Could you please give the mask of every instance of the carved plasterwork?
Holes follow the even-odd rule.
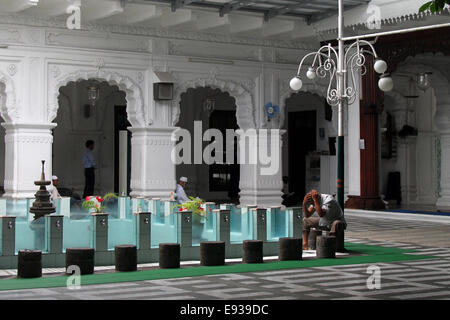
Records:
[[[269,47],[274,47],[300,49],[315,49],[309,44],[307,44],[303,41],[297,41],[277,39],[266,39],[248,38],[236,36],[232,36],[225,34],[219,34],[203,33],[194,31],[172,30],[165,28],[155,28],[137,25],[112,25],[96,23],[87,23],[82,25],[82,31],[87,31],[111,34],[124,34],[153,37],[214,42],[220,43],[249,45]],[[20,25],[38,27],[54,28],[66,30],[66,17],[41,18],[34,16],[19,14],[0,14],[0,19],[3,24],[12,25]],[[146,48],[147,44],[141,43],[141,46]],[[20,37],[20,34],[15,34],[15,38]]]
[[[213,68],[211,71],[211,76],[207,78],[200,78],[189,80],[176,87],[174,91],[174,99],[172,103],[172,125],[175,127],[179,120],[181,111],[181,96],[190,88],[194,88],[209,87],[213,89],[219,89],[224,92],[228,92],[230,96],[234,98],[236,102],[236,115],[238,126],[243,129],[255,128],[255,119],[254,112],[255,110],[252,95],[246,86],[246,82],[241,83],[231,80],[220,79],[216,77],[216,73]]]
[[[16,99],[14,82],[9,76],[5,74],[0,71],[0,83],[2,84],[0,94],[0,113],[3,119],[7,122],[13,122],[18,120],[19,116],[19,112],[16,103]]]
[[[290,97],[296,93],[290,89],[288,80],[280,80],[279,86],[280,106],[280,114],[279,127],[282,128],[285,120],[285,116],[286,100]],[[316,82],[317,83],[304,83],[300,91],[298,92],[307,92],[315,94],[326,99],[327,93],[327,86]]]
[[[144,127],[146,126],[144,106],[144,102],[141,88],[137,82],[129,77],[118,73],[102,70],[80,70],[69,74],[64,74],[58,77],[50,88],[50,92],[48,112],[48,120],[49,122],[53,121],[56,117],[59,106],[58,100],[59,92],[59,88],[66,85],[70,82],[93,79],[107,82],[111,85],[114,85],[126,93],[127,109],[128,119],[133,127]]]

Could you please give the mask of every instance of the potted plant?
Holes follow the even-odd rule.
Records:
[[[104,201],[113,200],[111,199],[116,199],[119,197],[114,193],[108,193],[103,196],[104,197],[96,196],[89,196],[83,201],[82,206],[85,210],[89,212],[93,209],[93,213],[104,213],[104,209],[106,209],[106,206],[104,205]]]

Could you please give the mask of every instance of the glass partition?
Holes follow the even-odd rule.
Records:
[[[282,211],[278,208],[269,208],[267,211],[267,241],[277,241],[283,237],[288,237],[287,230],[287,211],[285,210]]]
[[[108,223],[108,248],[113,250],[115,246],[120,245],[136,245],[136,219],[123,219],[109,218]]]
[[[152,212],[151,225],[151,247],[159,247],[159,243],[176,243],[177,241],[176,214],[171,214],[167,216],[163,216],[157,217]]]
[[[240,243],[246,240],[252,240],[252,229],[251,224],[250,211],[247,207],[241,208],[237,208],[233,206],[230,211],[230,243]]]
[[[91,247],[93,233],[91,229],[91,222],[90,215],[79,216],[75,216],[71,215],[71,217],[64,217],[63,228],[63,251],[67,248],[86,247]]]

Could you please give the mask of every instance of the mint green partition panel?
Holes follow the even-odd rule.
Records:
[[[64,226],[63,237],[63,250],[68,248],[85,247],[91,247],[92,243],[92,237],[90,215],[77,219],[65,217],[63,222]]]

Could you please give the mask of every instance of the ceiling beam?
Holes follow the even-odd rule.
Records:
[[[248,0],[243,0],[239,1],[234,1],[227,3],[223,6],[220,9],[219,13],[220,17],[222,17],[226,14],[230,13],[231,11],[236,10],[242,7],[244,7],[250,4],[254,3],[254,1]]]
[[[197,23],[197,30],[202,31],[210,31],[219,28],[225,27],[231,24],[230,19],[228,15],[227,15],[223,17],[217,17],[217,13],[204,13],[198,18]]]
[[[262,30],[262,36],[265,37],[273,37],[278,36],[283,34],[287,34],[293,32],[295,27],[295,21],[289,20],[274,19],[267,22],[265,22],[263,27]]]
[[[259,29],[262,29],[263,25],[264,22],[262,17],[256,17],[237,15],[231,15],[230,18],[231,23],[230,26],[230,32],[231,34],[235,34],[247,32],[252,31]]]
[[[172,0],[171,3],[171,8],[172,12],[174,12],[178,9],[190,4],[194,2],[196,0]]]
[[[53,17],[63,15],[67,14],[66,13],[67,7],[68,7],[70,3],[64,1],[56,0],[40,0],[38,5],[34,6],[29,9],[32,13],[37,15],[40,16],[48,16]]]
[[[122,1],[118,0],[109,1],[105,0],[90,0],[85,3],[85,8],[82,15],[82,19],[86,21],[92,21],[107,18],[124,12],[124,9]]]
[[[152,5],[132,4],[133,3],[126,5],[124,14],[126,18],[126,24],[135,24],[144,22],[159,18],[166,12],[169,11],[167,7],[165,11],[161,6]]]
[[[286,6],[281,7],[281,8],[269,10],[264,14],[264,19],[265,21],[269,21],[270,19],[275,17],[279,15],[282,15],[289,12],[290,11],[297,9],[302,5],[310,1],[311,0],[301,0],[294,4]]]
[[[39,4],[39,0],[2,0],[1,9],[5,12],[15,13],[18,12],[37,6]]]
[[[175,27],[188,23],[192,22],[197,19],[196,18],[196,17],[191,10],[187,9],[181,9],[174,12],[169,12],[160,17],[160,19],[161,27],[165,28],[165,27],[169,28],[170,27]]]

